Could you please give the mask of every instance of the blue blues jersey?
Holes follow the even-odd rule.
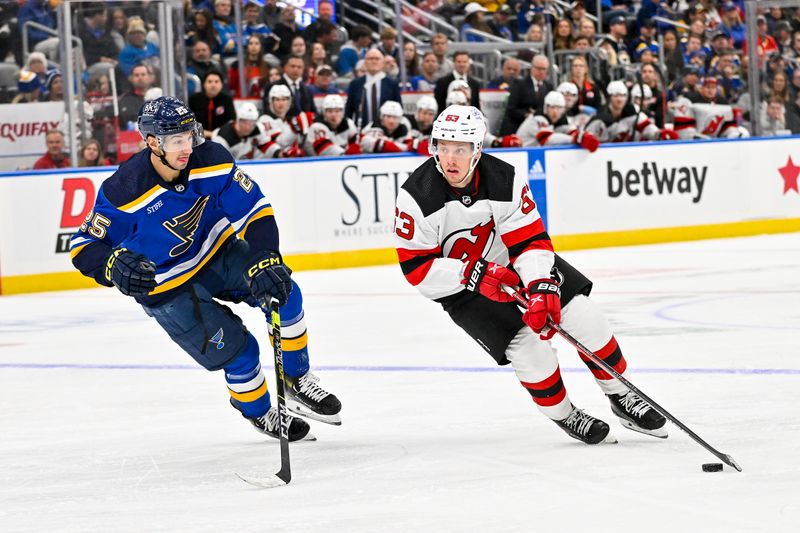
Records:
[[[229,152],[218,143],[207,141],[194,149],[187,166],[174,181],[166,182],[158,174],[152,164],[149,149],[145,149],[121,165],[115,173],[103,182],[93,208],[80,228],[71,239],[70,251],[73,265],[84,274],[107,286],[112,286],[105,274],[105,266],[113,248],[122,247],[142,254],[155,263],[157,287],[147,296],[137,299],[144,304],[162,299],[165,294],[180,287],[192,278],[223,249],[230,239],[241,238],[248,242],[253,253],[266,250],[278,251],[278,234],[272,207],[258,187],[235,163]]]

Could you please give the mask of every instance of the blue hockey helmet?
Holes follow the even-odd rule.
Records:
[[[151,135],[156,137],[160,147],[166,151],[170,151],[169,137],[175,134],[186,132],[192,132],[192,148],[204,143],[203,127],[196,119],[195,113],[179,99],[168,96],[162,96],[151,101],[145,102],[140,109],[138,116],[138,127],[140,134],[145,141]]]

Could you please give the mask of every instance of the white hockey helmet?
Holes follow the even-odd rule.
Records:
[[[460,105],[465,106],[469,104],[466,95],[461,91],[457,90],[448,93],[446,99],[446,105],[450,106],[453,105]]]
[[[268,95],[268,100],[270,101],[275,98],[284,98],[291,99],[291,93],[288,86],[281,84],[274,84],[270,89]]]
[[[441,113],[433,123],[431,137],[432,153],[438,170],[444,175],[438,156],[438,140],[467,142],[472,143],[473,149],[472,158],[468,174],[472,172],[478,160],[487,130],[486,119],[480,110],[475,107],[466,105],[450,105]]]
[[[637,84],[632,87],[631,92],[631,98],[641,98],[643,92],[645,100],[652,98],[653,94],[651,88],[647,85],[641,84]]]
[[[621,95],[628,97],[628,91],[627,87],[623,81],[617,80],[609,83],[607,87],[607,91],[608,96]]]
[[[562,107],[562,108],[566,106],[564,95],[560,92],[556,91],[551,91],[547,93],[544,99],[544,107],[551,106],[558,107]]]
[[[236,115],[238,120],[246,120],[255,121],[259,118],[259,113],[257,109],[253,103],[249,102],[245,102],[237,109]]]
[[[428,95],[424,95],[417,100],[416,105],[416,110],[428,110],[432,111],[435,115],[438,111],[438,105],[434,97]]]
[[[385,102],[381,105],[379,110],[380,116],[391,116],[400,118],[404,116],[402,105],[395,101],[390,101]]]
[[[340,95],[336,94],[329,94],[324,97],[322,104],[322,110],[335,109],[344,109],[345,105],[345,101]]]
[[[571,82],[563,82],[557,87],[556,91],[564,95],[571,95],[577,97],[579,93],[578,88],[576,84]]]
[[[468,83],[464,80],[460,79],[452,80],[448,86],[447,92],[449,93],[457,90],[460,91],[465,90],[469,91],[470,87]]]

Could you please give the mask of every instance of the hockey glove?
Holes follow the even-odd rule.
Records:
[[[660,131],[659,136],[660,140],[678,140],[679,136],[674,130],[665,128]]]
[[[462,282],[468,290],[479,293],[493,301],[502,302],[509,302],[514,301],[514,297],[507,294],[502,290],[501,283],[514,287],[518,286],[521,282],[517,273],[512,270],[495,263],[489,262],[482,258],[474,258],[467,261]]]
[[[116,248],[108,258],[105,270],[105,278],[120,290],[126,296],[144,296],[154,289],[157,284],[155,280],[156,270],[156,265],[142,254],[132,252],[124,248]]]
[[[580,130],[576,130],[572,135],[575,143],[590,152],[595,152],[599,145],[599,140],[592,134],[588,132]]]
[[[291,271],[283,262],[281,255],[276,252],[264,252],[247,270],[243,275],[252,295],[264,309],[269,307],[271,298],[275,299],[281,307],[285,304],[292,289]]]
[[[314,113],[308,112],[301,112],[297,115],[289,119],[289,123],[294,133],[303,135],[306,134],[309,128],[314,121]]]
[[[362,154],[362,150],[360,145],[358,143],[352,142],[347,145],[345,152],[345,155],[355,155]]]
[[[518,147],[522,147],[522,142],[520,138],[514,134],[506,135],[500,138],[495,139],[492,143],[492,147],[500,147],[505,148]]]
[[[526,290],[528,299],[527,308],[522,317],[523,322],[529,326],[535,333],[540,334],[541,340],[548,340],[555,334],[555,330],[547,327],[548,316],[554,324],[559,324],[561,320],[561,313],[560,290],[558,282],[552,279],[545,278],[532,281]]]
[[[295,143],[289,147],[285,149],[281,152],[281,156],[285,158],[294,158],[305,157],[306,155],[305,151],[301,148]]]

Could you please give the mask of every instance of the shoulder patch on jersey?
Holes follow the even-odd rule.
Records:
[[[433,157],[430,157],[412,173],[401,187],[408,192],[421,209],[423,216],[427,217],[442,208],[447,200],[450,190],[444,178],[437,169]]]
[[[129,209],[139,203],[145,196],[149,197],[155,192],[153,188],[158,186],[158,179],[149,158],[150,150],[146,148],[140,152],[134,155],[126,161],[108,178],[102,183],[102,191],[107,200],[115,207],[125,210]]]

